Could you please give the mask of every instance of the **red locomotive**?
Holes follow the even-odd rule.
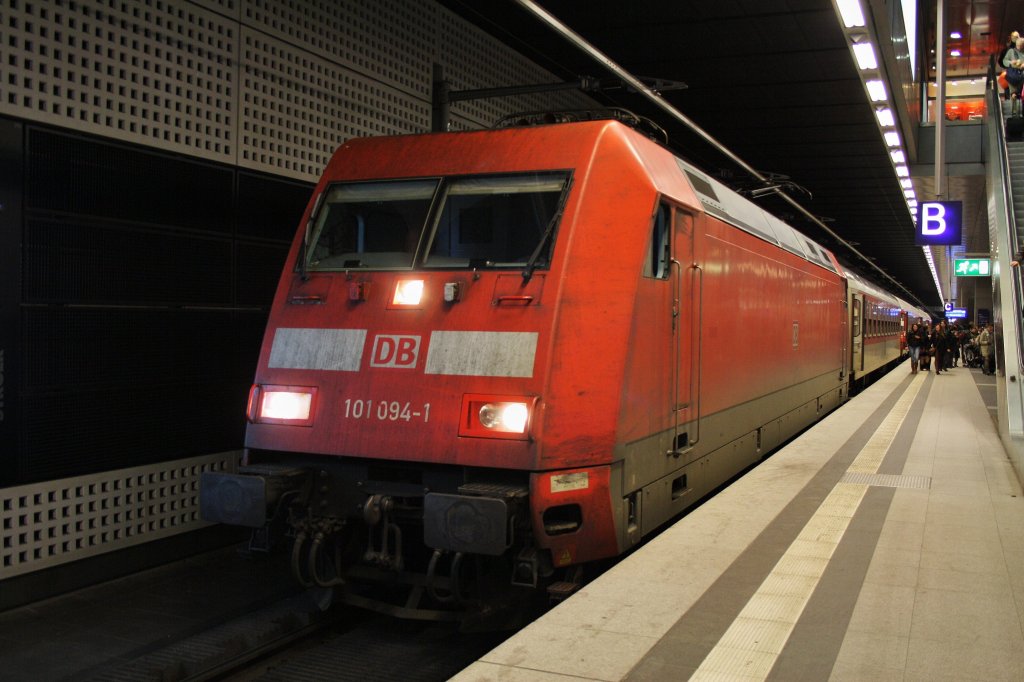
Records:
[[[828,251],[633,129],[615,120],[351,140],[338,150],[323,174],[295,239],[277,290],[248,406],[245,461],[239,473],[207,474],[202,485],[203,518],[257,528],[256,539],[282,528],[292,535],[293,571],[307,585],[335,586],[343,599],[412,617],[445,617],[479,605],[486,594],[546,586],[554,593],[572,590],[575,566],[621,554],[710,491],[843,402],[853,382],[902,356],[899,340],[909,305],[846,274]],[[360,588],[373,583],[408,588],[390,607]]]

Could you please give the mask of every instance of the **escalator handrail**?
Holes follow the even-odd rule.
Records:
[[[995,146],[998,151],[1002,182],[1002,207],[1008,227],[1008,242],[1012,261],[1021,250],[1018,243],[1016,222],[1012,202],[1011,174],[1005,136],[1002,110],[995,69],[995,59],[994,55],[989,58],[989,65],[986,81],[986,91],[988,95],[989,120],[997,142]],[[1009,278],[1015,311],[1024,311],[1024,283],[1022,279],[1021,267],[1012,268],[1014,276]],[[1015,315],[1012,323],[1016,328],[1018,368],[1018,375],[1024,374],[1024,332],[1021,327],[1020,315]],[[1003,326],[1010,322],[1004,319]]]

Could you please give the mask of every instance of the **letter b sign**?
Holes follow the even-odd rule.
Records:
[[[962,201],[936,202],[920,202],[918,209],[918,215],[915,244],[920,246],[931,245],[957,245],[961,243],[962,216]]]

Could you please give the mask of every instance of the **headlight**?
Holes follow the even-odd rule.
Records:
[[[424,280],[399,280],[396,284],[395,292],[392,301],[392,305],[401,307],[406,306],[410,307],[419,305],[423,296],[424,284]]]
[[[267,392],[263,394],[260,412],[261,417],[267,419],[302,420],[308,420],[310,412],[312,395],[307,393],[276,391],[274,392]]]
[[[485,428],[509,432],[524,433],[529,413],[527,405],[523,403],[487,403],[481,407],[478,414],[480,422]]]
[[[250,421],[256,423],[269,423],[308,426],[313,422],[314,399],[318,390],[314,387],[276,386],[264,386],[256,384],[251,389],[247,414]]]
[[[460,424],[459,435],[464,436],[515,439],[527,440],[534,407],[538,398],[521,396],[466,395],[463,400],[463,417]]]

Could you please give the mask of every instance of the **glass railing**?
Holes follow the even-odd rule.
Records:
[[[996,136],[994,147],[999,156],[991,160],[997,164],[1000,190],[997,197],[996,209],[1005,220],[1007,242],[1010,259],[1015,259],[1020,252],[1020,247],[1015,217],[1013,208],[1010,160],[1007,150],[1001,94],[995,79],[994,62],[990,67],[987,89],[989,120],[991,127],[990,135]],[[1003,319],[1003,335],[1012,332],[1016,339],[1018,366],[1024,355],[1024,335],[1022,335],[1020,313],[1024,308],[1024,284],[1020,267],[1011,269],[1012,276],[1000,280],[1009,285],[1013,303],[1013,308],[1018,314],[1009,319]],[[1001,295],[1007,294],[1005,285]],[[1024,367],[1018,367],[1019,374]],[[997,226],[1002,221],[997,220]],[[1012,330],[1006,328],[1012,325]]]

